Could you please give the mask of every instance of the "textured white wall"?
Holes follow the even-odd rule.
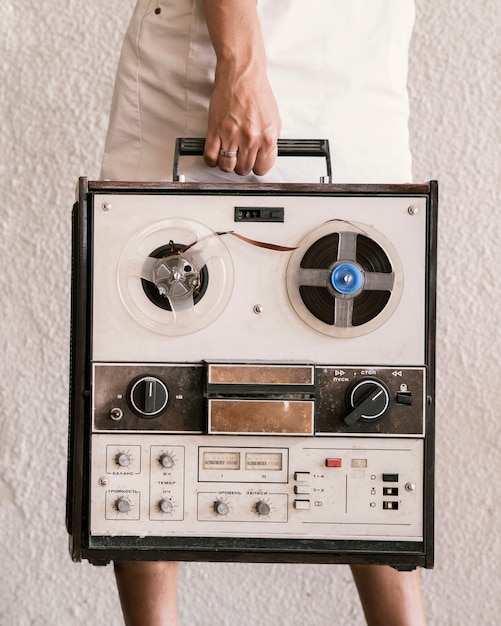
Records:
[[[3,0],[0,5],[1,128],[0,137],[1,284],[0,437],[0,625],[120,625],[121,619],[111,567],[101,569],[70,562],[64,525],[69,324],[70,208],[78,175],[98,176],[114,73],[121,37],[132,7],[132,0],[48,0],[26,3]],[[410,89],[412,110],[411,131],[417,181],[438,178],[441,182],[438,371],[437,548],[436,569],[422,573],[431,626],[453,626],[498,624],[501,506],[501,424],[498,407],[500,371],[499,295],[499,246],[501,239],[499,184],[501,128],[499,29],[501,25],[501,4],[496,0],[463,3],[450,0],[420,0],[411,55]],[[331,624],[356,625],[364,623],[348,568],[340,566],[302,566],[191,564],[182,566],[179,612],[183,626],[248,625],[262,621],[290,626]]]

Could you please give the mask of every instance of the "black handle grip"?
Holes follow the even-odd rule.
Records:
[[[326,159],[327,178],[329,183],[332,182],[332,174],[329,145],[328,139],[278,139],[278,157],[291,156],[316,157],[322,157]],[[199,156],[203,155],[205,142],[205,138],[176,138],[173,168],[173,181],[179,180],[178,169],[180,156]]]

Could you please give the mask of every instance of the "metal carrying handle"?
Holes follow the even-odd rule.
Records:
[[[329,145],[329,141],[325,139],[278,139],[278,156],[324,157],[326,159],[327,181],[332,183],[332,174]],[[204,151],[205,138],[177,138],[175,144],[175,149],[173,167],[173,181],[179,181],[180,179],[178,172],[179,160],[179,156],[202,156]]]

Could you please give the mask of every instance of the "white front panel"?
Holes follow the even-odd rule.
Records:
[[[424,364],[425,328],[426,198],[389,197],[252,196],[200,195],[130,195],[95,196],[94,221],[93,320],[93,360],[113,362],[154,362],[216,360],[308,361],[346,365],[360,363],[411,365]],[[362,336],[332,337],[313,329],[295,312],[287,291],[287,274],[292,253],[261,248],[228,234],[220,236],[206,234],[232,230],[248,238],[281,246],[296,247],[311,232],[333,220],[348,229],[353,222],[379,244],[396,258],[396,278],[400,290],[396,307],[383,322]],[[208,263],[209,279],[206,293],[190,312],[181,311],[175,333],[168,329],[173,313],[160,309],[147,298],[141,286],[140,265],[156,247],[169,244],[169,232],[191,231],[194,223],[202,240],[194,249],[194,260]],[[284,207],[285,223],[234,223],[234,208],[241,207]],[[407,210],[411,204],[417,209],[412,214]]]
[[[423,439],[315,438],[126,434],[92,434],[91,505],[90,534],[110,536],[162,536],[312,538],[340,539],[423,540]]]

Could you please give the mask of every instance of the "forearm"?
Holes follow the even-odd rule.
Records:
[[[205,161],[212,166],[218,165],[223,170],[246,174],[252,170],[258,175],[266,173],[272,166],[276,157],[276,146],[281,124],[277,105],[267,77],[266,56],[255,0],[204,0],[207,24],[217,58],[214,87],[210,103],[205,148]],[[221,154],[220,149],[234,153],[231,157]]]
[[[204,0],[204,6],[207,24],[218,62],[243,68],[251,62],[265,64],[265,54],[256,4],[256,0]]]

